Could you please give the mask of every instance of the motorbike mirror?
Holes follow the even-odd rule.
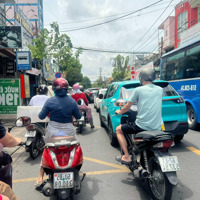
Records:
[[[127,102],[128,101],[121,99],[117,99],[119,100],[116,100],[114,104],[115,106],[120,107],[124,106]]]
[[[78,99],[77,104],[79,105],[83,105],[84,103],[83,99]]]
[[[16,121],[16,125],[17,127],[21,127],[30,125],[31,121],[31,118],[29,117],[23,116],[25,117],[19,117]]]
[[[103,97],[103,94],[99,94],[99,99],[103,99],[104,95]]]

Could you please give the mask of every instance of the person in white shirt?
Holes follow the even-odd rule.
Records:
[[[39,95],[36,95],[32,97],[29,103],[29,106],[43,106],[48,98],[50,97],[47,96],[48,90],[48,89],[46,85],[40,85],[38,88]]]

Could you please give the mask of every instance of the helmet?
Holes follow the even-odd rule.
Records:
[[[46,85],[40,85],[38,88],[39,95],[40,94],[45,94],[45,96],[48,92],[48,89]]]
[[[77,83],[73,85],[73,89],[75,90],[80,89],[79,84]]]
[[[154,81],[156,77],[155,76],[155,70],[150,68],[146,68],[142,69],[139,75],[140,82],[141,80],[153,82]]]
[[[79,87],[82,92],[84,91],[84,89],[83,85],[80,85]]]
[[[67,80],[63,78],[58,78],[55,80],[54,81],[52,84],[52,90],[55,91],[60,90],[58,89],[63,89],[67,90],[68,89],[68,85],[69,85]]]

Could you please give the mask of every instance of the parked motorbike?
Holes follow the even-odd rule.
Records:
[[[59,136],[57,137],[52,137],[45,146],[43,153],[42,160],[42,166],[45,172],[49,177],[41,186],[41,190],[43,194],[51,199],[64,200],[73,200],[73,194],[78,194],[81,189],[81,181],[84,179],[85,175],[84,173],[81,180],[79,172],[83,163],[83,157],[82,150],[80,144],[75,137],[71,136]],[[62,135],[62,132],[60,130],[59,135]]]
[[[134,177],[144,179],[148,186],[151,197],[155,200],[170,200],[172,195],[173,186],[177,185],[178,181],[176,171],[180,170],[179,162],[177,157],[172,155],[169,149],[174,145],[173,134],[161,131],[144,131],[136,134],[124,134],[125,138],[127,142],[127,146],[129,154],[131,157],[131,163],[126,166],[133,172]],[[128,121],[128,115],[122,115],[121,122],[122,124]],[[121,101],[116,101],[116,107],[123,103],[119,102]],[[122,156],[124,151],[121,151]]]
[[[26,130],[25,137],[27,138],[26,141],[26,147],[25,147],[27,152],[29,152],[31,158],[33,159],[37,158],[40,152],[43,151],[44,147],[45,144],[44,139],[45,132],[46,122],[43,123],[32,123],[26,127],[27,132]]]

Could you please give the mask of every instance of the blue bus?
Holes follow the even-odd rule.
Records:
[[[196,41],[188,45],[181,47],[163,55],[161,59],[160,68],[160,79],[169,81],[172,86],[185,100],[187,107],[188,124],[190,129],[196,129],[200,121],[200,41]]]

